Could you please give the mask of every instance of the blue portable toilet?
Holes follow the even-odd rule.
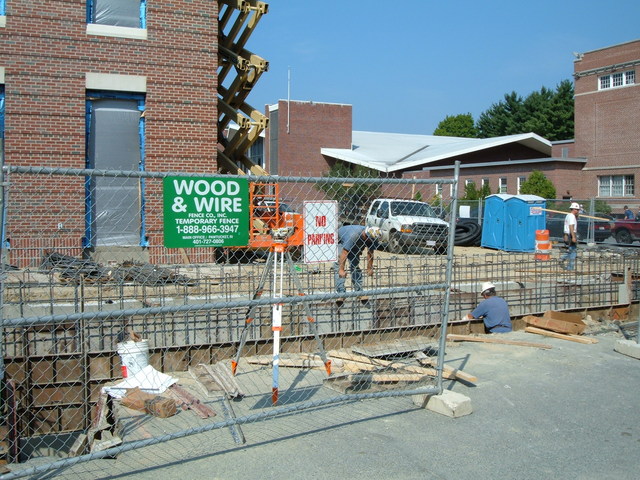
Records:
[[[485,200],[485,210],[481,242],[481,246],[508,251],[535,252],[535,231],[545,229],[546,223],[545,207],[546,199],[533,195],[518,195],[497,194],[488,196]]]

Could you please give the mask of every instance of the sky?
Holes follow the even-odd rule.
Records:
[[[281,99],[348,104],[353,106],[353,130],[430,135],[447,115],[471,114],[476,121],[479,115],[513,91],[524,97],[544,86],[553,90],[562,80],[572,80],[574,52],[585,52],[640,39],[640,0],[541,0],[537,1],[499,0],[405,0],[393,1],[371,0],[267,0],[269,11],[259,22],[245,47],[269,62],[269,70],[262,75],[247,99],[248,103],[260,111]]]

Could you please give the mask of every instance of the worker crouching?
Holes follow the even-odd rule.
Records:
[[[485,326],[485,330],[489,333],[504,333],[513,331],[507,302],[502,298],[497,296],[495,286],[490,282],[486,282],[482,284],[482,290],[481,294],[483,299],[473,311],[465,317],[468,319],[482,319]]]

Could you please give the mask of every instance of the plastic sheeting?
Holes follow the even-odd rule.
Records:
[[[140,28],[141,24],[140,19],[140,0],[93,0],[93,23],[100,24],[127,27]]]
[[[89,135],[89,164],[91,168],[106,170],[138,170],[141,161],[139,127],[140,113],[135,100],[121,100],[105,99],[94,100]],[[99,177],[94,179],[91,190],[91,210],[92,216],[90,242],[92,246],[140,246],[141,216],[140,180],[136,178],[121,178]]]

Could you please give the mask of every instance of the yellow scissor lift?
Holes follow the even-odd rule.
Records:
[[[218,79],[218,169],[219,173],[243,174],[247,171],[255,175],[268,175],[267,171],[250,161],[246,153],[258,139],[267,126],[269,118],[249,105],[245,100],[261,76],[268,68],[268,62],[244,47],[262,17],[268,10],[268,3],[252,0],[219,0]],[[225,138],[224,133],[232,121],[238,125],[238,132],[230,139]]]

